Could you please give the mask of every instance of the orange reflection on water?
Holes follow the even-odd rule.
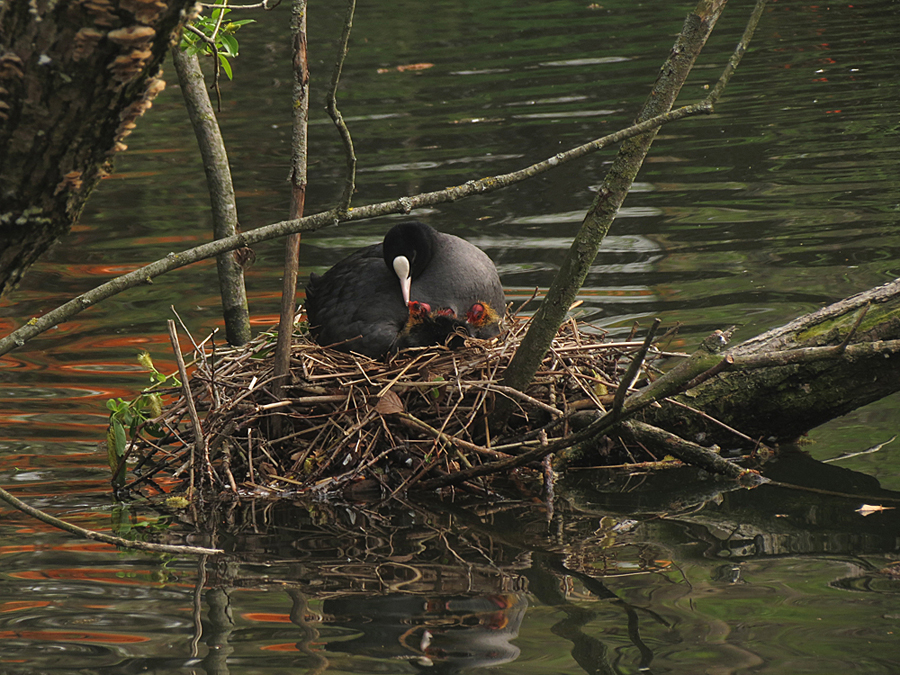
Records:
[[[296,643],[286,643],[284,644],[264,646],[260,649],[264,651],[287,652],[294,652],[299,651]]]
[[[253,613],[247,613],[241,614],[242,617],[250,621],[270,622],[283,623],[291,623],[290,615],[286,614],[262,613],[255,612]]]
[[[10,601],[8,602],[0,603],[0,613],[6,613],[18,611],[25,609],[38,608],[47,606],[52,603],[48,601]]]
[[[161,583],[153,577],[157,574],[149,570],[138,571],[129,569],[126,575],[121,568],[57,568],[59,569],[25,570],[9,574],[10,578],[35,581],[48,579],[90,581],[129,586],[140,586],[145,587],[149,583]],[[115,548],[107,544],[96,545],[106,549]]]
[[[263,315],[250,316],[250,324],[256,326],[268,326],[266,327],[277,325],[280,316],[273,314],[265,314]]]
[[[143,636],[128,635],[109,633],[70,631],[0,631],[0,639],[23,639],[62,642],[94,642],[116,644],[147,642],[151,639]]]

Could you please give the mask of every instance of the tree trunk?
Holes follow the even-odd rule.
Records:
[[[192,2],[185,0],[91,0],[84,2],[33,3],[26,0],[8,0],[0,5],[0,296],[15,286],[29,266],[60,236],[66,233],[77,219],[94,185],[109,171],[114,153],[127,149],[123,141],[163,87],[160,65],[174,33],[179,32]]]
[[[795,439],[821,424],[900,390],[900,353],[883,341],[900,340],[900,278],[889,283],[836,303],[751,339],[725,352],[722,356],[735,360],[735,365],[672,399],[703,412],[755,439],[783,441]],[[703,444],[737,445],[737,436],[705,418],[667,401],[658,408],[646,408],[641,417],[644,421]],[[827,358],[806,358],[800,350],[830,346],[836,350],[849,338],[848,353]],[[776,362],[764,367],[749,367],[771,358]],[[796,358],[779,358],[787,351]]]

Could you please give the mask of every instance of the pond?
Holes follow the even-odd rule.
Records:
[[[650,474],[576,471],[561,482],[553,510],[531,500],[411,499],[382,504],[245,501],[221,512],[192,543],[220,545],[230,553],[217,561],[122,551],[76,538],[2,506],[0,512],[0,673],[284,673],[288,672],[701,673],[896,673],[900,667],[897,633],[900,471],[899,398],[895,395],[814,430],[800,448],[785,448],[762,468],[772,483],[749,491],[682,467]],[[896,1],[828,5],[770,2],[748,53],[713,115],[683,120],[663,128],[585,283],[576,316],[620,337],[660,316],[665,327],[683,323],[672,348],[691,351],[709,332],[736,324],[739,341],[843,297],[900,277],[900,131]],[[398,2],[360,3],[338,100],[360,159],[356,206],[517,169],[627,125],[645,98],[692,4],[576,1]],[[221,325],[214,263],[207,260],[110,299],[27,344],[0,361],[0,484],[39,509],[91,529],[180,543],[191,518],[113,501],[104,447],[108,398],[131,398],[148,380],[134,356],[145,348],[164,372],[175,367],[164,324],[174,309],[196,337]],[[71,233],[55,246],[0,308],[2,334],[114,276],[209,239],[211,228],[204,174],[171,65],[166,66],[168,87],[143,119]],[[416,218],[474,241],[495,259],[509,300],[518,303],[549,284],[613,156],[606,150],[506,190],[414,212]],[[222,82],[222,118],[244,231],[287,218],[290,78],[289,7],[285,4],[242,29],[234,82]],[[343,151],[322,103],[345,7],[312,2],[309,18],[313,102],[307,214],[333,207],[343,187]],[[352,249],[377,240],[397,216],[303,235],[300,276],[323,271]],[[680,97],[682,104],[700,99],[714,83],[743,29],[750,3],[730,3]],[[282,242],[259,245],[247,282],[254,328],[263,330],[277,321]],[[862,504],[884,505],[885,510],[863,516]]]

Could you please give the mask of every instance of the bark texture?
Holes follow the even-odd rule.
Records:
[[[187,0],[65,0],[61,2],[8,0],[0,4],[0,296],[15,286],[30,265],[76,221],[92,188],[109,171],[112,155],[127,148],[123,141],[163,87],[160,64],[175,33],[179,33],[191,3]]]

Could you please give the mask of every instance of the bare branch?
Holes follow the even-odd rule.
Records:
[[[216,42],[204,33],[190,24],[185,24],[185,29],[194,34],[203,42],[209,44],[213,44]]]
[[[642,366],[647,353],[655,337],[657,331],[661,323],[661,319],[655,318],[640,349],[634,356],[624,376],[620,382],[614,399],[612,411],[614,415],[618,415],[621,411],[623,405],[628,391],[634,383]]]
[[[292,55],[293,69],[291,170],[290,174],[291,192],[290,216],[293,220],[303,216],[307,183],[309,86],[309,77],[307,43],[307,0],[292,0]],[[295,299],[299,262],[300,232],[290,235],[285,243],[285,258],[279,327],[274,360],[275,396],[279,398],[290,374],[290,354],[296,303]]]
[[[54,517],[23,502],[0,487],[0,499],[26,514],[54,527],[91,540],[97,541],[124,548],[176,554],[213,555],[224,553],[222,549],[214,549],[191,546],[165,545],[141,541],[134,541],[86,529]]]
[[[345,213],[331,210],[297,219],[286,220],[168,255],[164,258],[108,281],[39,317],[32,318],[23,326],[0,340],[0,356],[22,346],[30,339],[71,318],[87,308],[132,287],[148,283],[157,276],[225,252],[303,231],[314,231],[329,225],[372,218],[395,213],[410,213],[413,209],[457,200],[465,197],[492,192],[541,174],[563,163],[568,162],[671,121],[708,111],[702,104],[694,104],[605,136],[515,172],[469,181],[465,184],[436,191],[355,208]]]
[[[355,178],[357,161],[350,133],[340,112],[337,107],[336,94],[344,61],[348,52],[348,44],[355,10],[356,0],[349,0],[347,13],[341,38],[338,56],[332,75],[331,84],[327,99],[327,110],[339,132],[344,146],[347,166],[347,174],[345,178],[345,187],[339,204],[336,212],[343,214],[349,209],[355,187]]]
[[[236,234],[238,225],[237,210],[233,183],[226,150],[219,126],[207,92],[197,56],[184,53],[176,45],[171,51],[188,112],[198,143],[207,181],[212,209],[215,238],[220,239]],[[251,339],[251,332],[243,269],[232,252],[226,252],[218,255],[216,260],[227,340],[233,346],[243,345]]]
[[[742,36],[719,79],[705,101],[712,107],[719,99],[739,64],[752,38],[768,0],[757,0]]]
[[[575,237],[516,354],[504,374],[504,384],[522,390],[532,379],[582,285],[605,237],[631,187],[656,135],[657,126],[652,131],[630,139],[622,145]],[[700,0],[693,12],[689,14],[670,54],[660,71],[657,81],[638,115],[640,121],[652,119],[669,111],[724,7],[724,2]],[[512,411],[508,401],[499,401],[492,420],[503,425]],[[738,54],[729,65],[732,70],[740,59]],[[711,109],[709,100],[702,102]]]
[[[190,466],[190,494],[192,499],[194,493],[195,469],[200,468],[201,460],[209,478],[210,486],[214,484],[213,473],[206,438],[196,409],[190,387],[190,380],[188,376],[178,340],[174,320],[167,320],[168,330],[182,384],[182,394],[185,399],[194,431],[194,443]]]
[[[281,0],[277,0],[276,2],[269,3],[268,0],[264,0],[263,2],[253,4],[243,5],[215,4],[199,3],[202,8],[207,9],[224,9],[241,10],[258,9],[271,10],[278,6]]]

